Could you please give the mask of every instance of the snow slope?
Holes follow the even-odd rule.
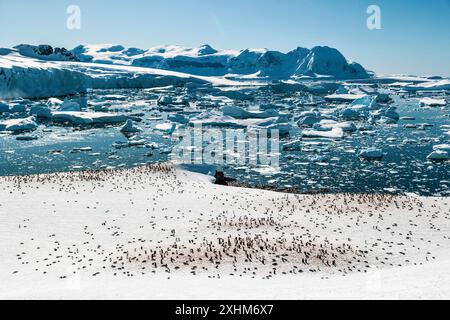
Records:
[[[422,198],[414,196],[362,195],[295,195],[212,185],[207,177],[160,165],[119,171],[89,172],[21,177],[1,177],[0,185],[0,298],[105,299],[119,298],[134,299],[287,299],[352,298],[361,299],[427,298],[448,299],[450,295],[450,202],[448,198]]]
[[[89,85],[90,77],[78,71],[63,67],[63,63],[47,62],[31,58],[27,58],[19,54],[16,50],[0,49],[0,98],[4,99],[21,97],[26,98],[43,97],[47,97],[55,95],[61,96],[85,92]]]
[[[221,78],[197,76],[188,74],[157,69],[118,65],[111,65],[66,61],[50,61],[24,56],[16,49],[0,49],[0,99],[19,98],[33,98],[62,96],[85,92],[90,88],[94,89],[137,88],[148,88],[172,85],[181,86],[191,83],[197,86],[210,86],[237,85],[237,82]],[[246,85],[252,85],[251,81]]]

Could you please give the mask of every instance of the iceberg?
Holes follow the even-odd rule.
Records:
[[[351,122],[337,122],[333,120],[322,120],[321,122],[317,124],[313,127],[315,130],[326,131],[331,130],[335,128],[339,128],[343,130],[345,132],[353,132],[357,131],[357,128],[355,124]]]
[[[336,102],[353,102],[356,100],[362,99],[363,98],[367,96],[368,95],[362,94],[333,94],[325,96],[325,98],[327,101]]]
[[[0,122],[0,131],[5,131],[14,132],[12,133],[27,131],[31,131],[35,130],[38,126],[36,122],[35,121],[34,117],[27,117],[29,118],[17,119],[11,119]]]
[[[383,109],[375,111],[371,113],[371,118],[369,122],[373,123],[386,124],[396,124],[400,120],[400,116],[397,111],[396,107],[390,107],[387,109],[383,110]]]
[[[260,119],[267,118],[276,117],[279,115],[278,111],[277,111],[273,109],[269,109],[264,111],[248,111],[242,108],[234,106],[225,106],[223,109],[223,115],[232,117],[236,119],[241,119],[262,118]]]
[[[439,151],[437,150],[448,152],[450,153],[450,144],[442,144],[440,145],[435,145],[433,148],[434,151]]]
[[[59,108],[59,111],[70,111],[79,112],[81,111],[81,107],[79,103],[74,101],[64,101]]]
[[[304,126],[307,127],[311,127],[315,124],[320,122],[323,118],[319,110],[317,109],[311,109],[313,110],[303,112],[299,115],[299,119],[297,123],[300,127]]]
[[[357,63],[347,61],[343,55],[336,49],[325,46],[318,46],[311,49],[307,56],[305,58],[300,64],[295,72],[295,75],[316,75],[331,76],[337,79],[358,79],[367,78],[370,76],[363,67]]]
[[[445,161],[450,160],[450,152],[443,150],[434,150],[427,158],[428,160],[433,161]]]
[[[283,144],[283,151],[288,151],[286,152],[293,151],[302,151],[302,140],[298,139],[300,140],[296,140],[289,142]]]
[[[302,136],[308,138],[325,138],[338,139],[342,139],[344,136],[344,132],[343,128],[335,127],[330,130],[322,131],[324,130],[303,130],[302,132]]]
[[[49,98],[47,102],[48,105],[51,106],[55,106],[53,107],[59,106],[64,103],[63,102],[63,101],[57,98]]]
[[[69,123],[73,125],[80,125],[103,124],[117,124],[126,122],[128,119],[127,117],[122,115],[98,112],[84,112],[62,111],[54,112],[53,111],[52,118],[53,122]]]
[[[31,141],[36,140],[39,138],[35,136],[17,136],[16,139],[18,141]]]
[[[45,105],[34,105],[36,106],[32,106],[30,110],[30,114],[31,116],[35,116],[37,118],[51,119],[52,117],[52,112],[50,108]]]
[[[357,99],[352,102],[351,107],[354,110],[363,111],[374,110],[378,108],[377,101],[377,99],[371,96],[365,96]]]
[[[139,127],[134,124],[134,122],[130,119],[128,119],[126,123],[122,127],[120,130],[122,133],[136,133],[144,131]]]
[[[6,104],[2,102],[0,102],[0,113],[9,113],[9,105]]]
[[[345,120],[356,120],[360,118],[361,118],[361,116],[360,112],[352,108],[346,108],[342,110],[341,109],[339,116]]]
[[[188,124],[190,120],[189,118],[181,114],[170,114],[169,113],[168,118],[169,121],[181,124]]]
[[[446,106],[447,104],[446,100],[443,98],[439,99],[435,99],[427,97],[420,100],[419,103],[421,107],[429,106],[432,107],[437,107]]]
[[[169,105],[173,103],[173,98],[170,96],[165,95],[161,95],[158,99],[157,101],[158,105],[162,105],[165,106]]]
[[[280,137],[284,137],[289,135],[292,128],[290,124],[286,123],[275,123],[265,127],[261,127],[262,129],[267,130],[267,131],[269,134],[270,135],[272,131],[278,131],[278,133]]]
[[[14,104],[10,106],[9,114],[10,113],[22,113],[26,112],[26,106],[22,104]]]
[[[214,127],[218,127],[241,128],[245,128],[248,126],[234,118],[228,116],[218,115],[209,115],[205,114],[193,119],[191,119],[190,124],[192,126],[198,125]]]
[[[170,134],[174,133],[177,127],[178,126],[174,123],[170,122],[166,122],[164,123],[158,124],[155,126],[155,130],[165,134],[171,135]]]
[[[365,149],[360,152],[359,155],[360,158],[368,160],[381,160],[384,156],[384,154],[382,150],[375,148],[368,148],[370,149]]]

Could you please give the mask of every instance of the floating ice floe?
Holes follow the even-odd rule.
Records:
[[[376,102],[381,103],[387,103],[392,100],[389,94],[385,93],[377,93]]]
[[[384,110],[384,109],[377,110],[371,113],[371,117],[369,120],[370,123],[389,124],[395,124],[400,120],[400,116],[396,110],[396,107],[389,107],[389,108]]]
[[[9,105],[5,103],[1,102],[0,103],[0,113],[9,113]]]
[[[18,103],[13,103],[8,105],[8,104],[0,102],[0,113],[21,113],[26,112],[26,107],[24,104]]]
[[[433,148],[433,150],[437,151],[438,150],[449,152],[450,152],[450,144],[442,144],[440,145],[435,145]]]
[[[341,102],[352,102],[358,99],[360,99],[365,97],[368,95],[362,94],[357,94],[359,95],[353,94],[334,94],[325,96],[326,101]]]
[[[38,126],[36,122],[35,121],[34,117],[27,117],[29,118],[15,119],[11,119],[0,122],[0,131],[18,132],[35,130]]]
[[[268,134],[271,135],[272,135],[274,131],[277,131],[280,137],[281,136],[285,136],[289,135],[292,128],[290,124],[286,123],[276,123],[263,127],[259,127],[260,129],[267,130]]]
[[[302,136],[308,138],[323,138],[340,139],[344,137],[344,130],[339,127],[335,127],[330,130],[325,131],[321,130],[303,130],[302,132]]]
[[[66,111],[79,112],[81,111],[81,107],[79,103],[74,101],[64,101],[59,108],[59,111]]]
[[[173,97],[166,95],[162,95],[158,98],[157,103],[160,105],[166,106],[172,104],[174,100]]]
[[[45,105],[34,105],[36,106],[32,106],[30,110],[30,115],[38,118],[51,119],[52,117],[52,110],[48,107]]]
[[[17,135],[16,140],[21,141],[31,141],[36,140],[39,138],[36,136],[18,136]]]
[[[374,121],[379,124],[388,125],[397,124],[397,122],[396,120],[389,117],[383,116]]]
[[[144,131],[140,128],[141,127],[136,126],[132,120],[130,119],[128,119],[126,123],[121,127],[120,131],[123,133],[136,133]]]
[[[376,98],[367,95],[360,98],[354,100],[351,104],[351,108],[355,110],[361,110],[359,111],[366,110],[373,110],[378,108],[378,104],[376,102]]]
[[[60,111],[52,113],[52,120],[55,122],[67,122],[76,125],[102,124],[117,124],[126,122],[129,119],[125,116],[116,114],[105,113],[99,112],[73,112],[69,111],[65,112],[58,112]]]
[[[147,142],[145,139],[137,139],[135,140],[130,140],[128,143],[129,146],[132,147],[141,146],[145,146]]]
[[[425,106],[436,107],[446,106],[447,104],[446,100],[444,98],[440,99],[425,97],[419,101],[420,105],[420,106],[425,107]]]
[[[63,101],[57,98],[49,98],[47,102],[48,105],[51,106],[59,106],[63,104]]]
[[[22,113],[26,112],[26,106],[22,104],[12,104],[9,109],[9,113]]]
[[[365,149],[360,152],[359,155],[360,158],[368,160],[381,160],[384,156],[385,155],[382,150],[375,148],[368,148],[370,149]]]
[[[299,127],[311,127],[315,124],[320,122],[323,118],[323,117],[318,109],[311,109],[313,110],[303,112],[299,115],[299,119],[297,123]]]
[[[283,151],[301,151],[302,149],[302,141],[300,140],[293,140],[295,141],[288,142],[283,144]]]
[[[116,149],[120,149],[134,147],[142,147],[146,145],[147,141],[144,139],[136,139],[134,140],[130,140],[126,142],[122,142],[120,141],[113,143],[112,147],[113,146]],[[108,158],[110,159],[118,159],[118,156],[114,155],[113,155]]]
[[[332,120],[323,120],[317,124],[313,126],[313,129],[320,131],[329,131],[335,128],[339,128],[343,130],[345,132],[353,132],[357,131],[357,128],[355,124],[351,122],[339,122]]]
[[[247,126],[238,120],[234,118],[227,116],[219,115],[215,115],[206,113],[190,120],[190,125],[194,126],[199,125],[213,127],[239,128],[246,128]]]
[[[415,85],[409,85],[402,87],[406,91],[435,91],[450,90],[450,80],[446,79],[442,80],[434,81],[430,81],[422,83]]]
[[[158,123],[155,127],[155,130],[160,132],[164,134],[170,134],[174,133],[177,127],[177,126],[175,123],[171,122],[167,122],[159,124]]]
[[[356,120],[360,118],[361,118],[361,116],[360,112],[352,108],[346,108],[342,110],[341,109],[339,116],[345,120]]]
[[[188,124],[190,120],[187,116],[178,113],[176,114],[172,114],[168,115],[168,119],[169,121],[181,124]]]
[[[428,160],[435,161],[445,161],[450,160],[450,152],[443,150],[434,150],[427,158]]]
[[[72,152],[90,152],[92,151],[92,147],[80,147],[78,148],[74,148],[73,147]]]
[[[235,106],[225,106],[223,109],[223,115],[232,117],[236,119],[245,119],[258,118],[262,119],[266,118],[277,117],[279,114],[277,110],[271,109],[266,110],[262,111],[248,111],[242,108]]]

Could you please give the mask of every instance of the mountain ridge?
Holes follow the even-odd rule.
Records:
[[[372,76],[362,65],[348,60],[337,49],[326,46],[317,46],[311,49],[299,47],[287,53],[266,49],[218,50],[207,44],[194,48],[170,45],[153,47],[147,50],[131,47],[127,48],[121,45],[80,45],[71,50],[63,48],[54,48],[49,45],[33,45],[23,44],[14,47],[21,55],[48,61],[75,61],[115,65],[124,65],[173,71],[202,76],[243,76],[264,79],[285,80],[294,78],[321,78],[326,77],[336,79],[366,79]]]

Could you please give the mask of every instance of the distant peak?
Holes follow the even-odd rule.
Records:
[[[213,47],[208,44],[205,44],[200,47],[198,52],[199,52],[200,55],[208,55],[217,53],[218,51],[213,48]]]

